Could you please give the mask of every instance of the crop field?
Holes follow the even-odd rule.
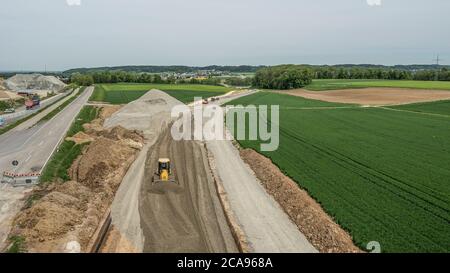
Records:
[[[90,99],[92,101],[107,102],[113,104],[126,104],[139,98],[151,89],[158,89],[163,91],[183,102],[188,103],[194,101],[195,97],[209,98],[210,97],[222,95],[232,90],[231,89],[219,86],[199,85],[157,84],[102,84],[100,85],[96,85],[95,91]]]
[[[313,80],[312,84],[305,87],[305,89],[313,91],[334,90],[344,89],[361,88],[377,87],[388,88],[402,88],[421,89],[444,90],[450,90],[450,82],[440,81],[419,81],[397,80],[342,80],[335,79],[331,80]]]
[[[446,115],[450,117],[450,101],[435,101],[437,102],[420,103],[414,104],[404,105],[393,107],[391,107],[391,108],[416,112],[425,113],[430,113],[435,114]]]
[[[443,116],[434,116],[425,114],[393,111],[388,109],[352,107],[340,108],[333,104],[280,94],[263,92],[231,102],[232,105],[280,105],[280,146],[276,152],[260,152],[260,141],[240,141],[241,146],[256,150],[268,157],[286,174],[295,180],[302,188],[306,189],[343,228],[349,231],[357,245],[364,250],[370,241],[379,241],[383,252],[450,252],[450,155],[450,118]]]

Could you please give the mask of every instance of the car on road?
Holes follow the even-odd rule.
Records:
[[[7,109],[6,110],[5,108],[4,113],[10,114],[8,113],[15,113],[16,109],[15,111],[15,108],[9,108]]]

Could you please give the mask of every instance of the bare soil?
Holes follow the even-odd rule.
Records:
[[[394,105],[408,104],[422,102],[427,102],[450,99],[450,91],[432,90],[406,89],[398,88],[366,88],[362,89],[350,89],[326,91],[309,91],[302,89],[283,91],[275,91],[291,95],[298,96],[305,98],[330,102],[356,104],[371,106]]]
[[[191,252],[199,253],[212,252],[217,253],[239,252],[225,217],[208,163],[205,147],[194,141],[174,141],[171,136],[170,130],[166,130],[161,136],[156,144],[149,150],[145,166],[145,175],[140,196],[140,205],[141,225],[145,237],[144,252],[159,253],[176,252]],[[152,179],[155,173],[158,160],[162,157],[172,158],[173,174],[176,183],[169,182],[165,184],[153,184]]]
[[[79,133],[72,138],[78,143],[85,143],[88,139],[90,144],[84,147],[82,155],[78,157],[68,171],[72,181],[63,183],[56,181],[41,186],[32,192],[28,198],[37,197],[35,201],[23,209],[16,217],[11,235],[18,235],[25,238],[27,252],[68,252],[67,246],[75,242],[80,246],[82,252],[86,251],[94,233],[110,206],[123,177],[142,147],[143,138],[140,133],[119,127],[110,129],[98,130],[92,130],[87,133]],[[91,122],[98,127],[109,114],[102,111],[99,119]]]
[[[362,252],[359,248],[354,245],[351,236],[337,224],[333,220],[323,209],[306,191],[302,189],[291,179],[283,174],[278,167],[273,164],[271,160],[251,149],[244,149],[240,151],[241,157],[252,169],[266,190],[279,204],[306,237],[311,244],[323,253],[353,253]]]

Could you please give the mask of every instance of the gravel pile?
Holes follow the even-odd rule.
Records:
[[[39,74],[18,74],[10,78],[5,81],[5,86],[10,90],[18,92],[18,91],[31,90],[46,90],[50,91],[57,92],[61,91],[66,85],[60,80],[53,76],[46,76]]]
[[[105,121],[104,125],[107,129],[112,127],[121,126],[129,130],[135,130],[142,131],[146,137],[148,139],[158,135],[172,120],[171,115],[171,111],[174,106],[184,104],[166,93],[158,90],[151,90],[139,99],[128,104],[123,107],[118,111],[113,114],[110,118]]]

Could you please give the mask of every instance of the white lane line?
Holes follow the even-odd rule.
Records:
[[[44,141],[41,141],[38,145],[38,146],[42,146],[44,143]]]
[[[29,153],[28,156],[24,162],[28,162],[31,157],[31,153]]]

